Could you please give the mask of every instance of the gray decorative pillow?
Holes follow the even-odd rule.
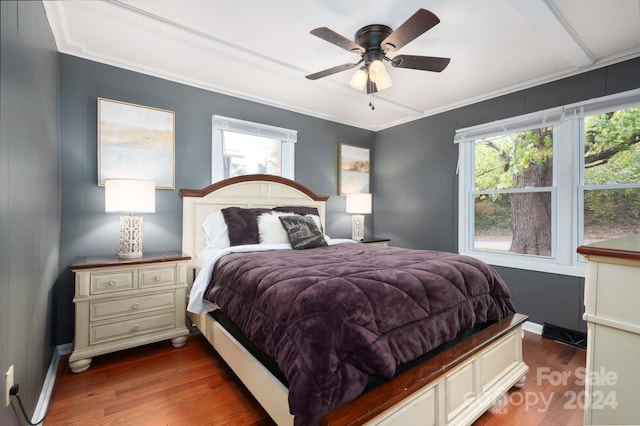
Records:
[[[324,246],[328,246],[323,234],[313,219],[308,216],[278,216],[281,222],[288,235],[289,241],[293,249],[305,249]]]

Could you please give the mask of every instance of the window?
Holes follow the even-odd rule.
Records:
[[[532,129],[475,140],[473,156],[474,160],[473,192],[474,218],[473,248],[479,250],[525,254],[540,256],[551,256],[552,249],[551,245],[553,176],[553,126]]]
[[[491,264],[580,276],[584,276],[584,261],[576,252],[576,246],[640,231],[640,89],[625,93],[499,121],[457,131],[455,141],[460,146],[459,167],[459,251],[482,259]]]
[[[212,183],[231,177],[249,174],[268,174],[282,176],[294,180],[294,153],[297,131],[219,116],[213,116],[212,143]]]
[[[640,107],[635,107],[586,116],[582,126],[582,143],[580,200],[581,202],[582,220],[580,228],[583,242],[588,243],[625,235],[640,231],[640,165]]]

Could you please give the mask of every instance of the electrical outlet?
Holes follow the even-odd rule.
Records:
[[[13,365],[11,365],[5,375],[5,406],[9,407],[11,398],[10,394],[10,390],[14,383],[14,369]]]

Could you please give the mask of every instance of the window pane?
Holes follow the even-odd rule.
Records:
[[[478,191],[494,189],[501,189],[535,187],[550,187],[553,183],[553,127],[545,127],[477,140],[475,144],[474,161],[474,189]]]
[[[624,236],[640,230],[640,188],[626,188],[620,189],[588,190],[584,192],[584,244]]]
[[[261,174],[282,175],[282,159],[281,148],[282,142],[278,140],[232,132],[224,131],[223,135],[224,153],[224,178],[249,174]]]
[[[479,195],[474,197],[475,213],[475,218],[474,227],[475,231],[473,248],[477,250],[484,250],[502,252],[508,252],[511,245],[512,238],[511,221],[511,194],[492,194],[488,195]]]
[[[594,115],[586,117],[584,123],[584,151],[584,185],[597,185],[635,183],[640,183],[640,107]]]
[[[474,197],[474,223],[475,227],[473,249],[497,252],[506,252],[542,256],[551,256],[551,204],[552,200],[551,192],[529,192],[527,193],[495,194],[478,195]]]

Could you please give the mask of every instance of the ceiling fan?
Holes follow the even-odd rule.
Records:
[[[390,78],[383,65],[383,61],[389,61],[392,67],[438,72],[444,70],[450,62],[450,58],[410,55],[397,55],[392,58],[388,57],[387,53],[397,51],[440,22],[439,18],[431,12],[421,8],[394,31],[389,26],[378,24],[368,25],[358,30],[355,35],[355,42],[326,27],[314,28],[310,33],[348,51],[359,54],[361,58],[358,62],[343,64],[315,73],[306,76],[307,79],[315,80],[356,67],[360,66],[350,81],[350,85],[360,91],[366,90],[369,95],[390,87],[392,83]]]

